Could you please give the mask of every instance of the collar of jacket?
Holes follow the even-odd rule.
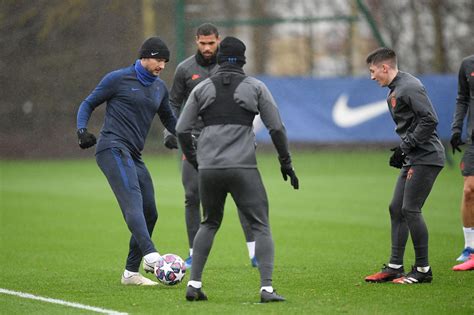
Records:
[[[145,86],[149,86],[153,84],[156,80],[158,77],[153,75],[144,68],[141,64],[141,62],[139,58],[134,64],[134,68],[136,72],[137,79],[141,82],[141,84]]]
[[[201,66],[206,67],[211,65],[216,64],[217,60],[217,52],[209,59],[204,58],[204,57],[199,50],[198,50],[195,55],[195,59],[197,63]]]
[[[402,72],[400,71],[399,70],[397,74],[394,78],[390,83],[388,86],[389,89],[392,90],[394,89],[397,84],[397,83],[400,79],[402,75]]]
[[[237,73],[240,74],[245,75],[245,73],[243,70],[242,66],[236,65],[238,64],[234,64],[227,62],[223,62],[225,63],[220,64],[220,66],[216,73],[217,74],[225,72]]]

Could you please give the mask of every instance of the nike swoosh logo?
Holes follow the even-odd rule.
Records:
[[[383,114],[388,111],[388,106],[385,100],[376,102],[369,103],[364,105],[353,108],[348,107],[347,102],[349,97],[345,94],[341,94],[337,100],[333,108],[332,114],[333,120],[337,126],[347,128],[356,126]]]
[[[151,55],[154,56],[160,53],[158,52],[151,52]]]

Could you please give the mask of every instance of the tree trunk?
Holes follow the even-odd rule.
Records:
[[[433,67],[434,71],[438,73],[443,73],[447,72],[446,53],[443,32],[443,25],[444,23],[442,13],[442,0],[431,0],[430,6],[432,13],[434,25],[434,46]]]

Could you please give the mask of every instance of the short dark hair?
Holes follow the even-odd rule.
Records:
[[[216,26],[210,23],[203,23],[205,24],[201,24],[197,29],[196,33],[196,37],[203,36],[208,36],[214,34],[215,34],[217,38],[219,35],[218,30]]]
[[[380,47],[370,53],[369,54],[366,59],[366,62],[368,65],[373,64],[377,64],[384,61],[390,61],[391,65],[395,67],[397,64],[397,57],[395,51],[389,48],[385,47]]]

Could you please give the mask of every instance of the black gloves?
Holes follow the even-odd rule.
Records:
[[[294,189],[299,189],[299,181],[291,164],[284,164],[286,165],[281,165],[281,172],[284,180],[287,181],[288,177],[290,177],[290,182]]]
[[[464,144],[466,144],[462,141],[461,137],[461,133],[454,133],[451,138],[450,142],[452,149],[452,150],[454,156],[456,150],[461,153],[461,149],[459,147]]]
[[[172,134],[166,134],[164,138],[164,143],[165,147],[171,150],[172,149],[178,149],[177,138]]]
[[[404,160],[405,162],[406,155],[399,146],[395,147],[390,150],[394,152],[390,158],[389,163],[390,166],[401,169],[403,166]]]
[[[198,170],[197,156],[196,154],[195,141],[194,136],[190,133],[180,133],[177,137],[184,155],[187,161],[197,170]]]
[[[86,149],[95,145],[96,143],[96,138],[93,134],[88,132],[86,128],[82,128],[77,130],[78,142],[79,146],[83,149]]]

